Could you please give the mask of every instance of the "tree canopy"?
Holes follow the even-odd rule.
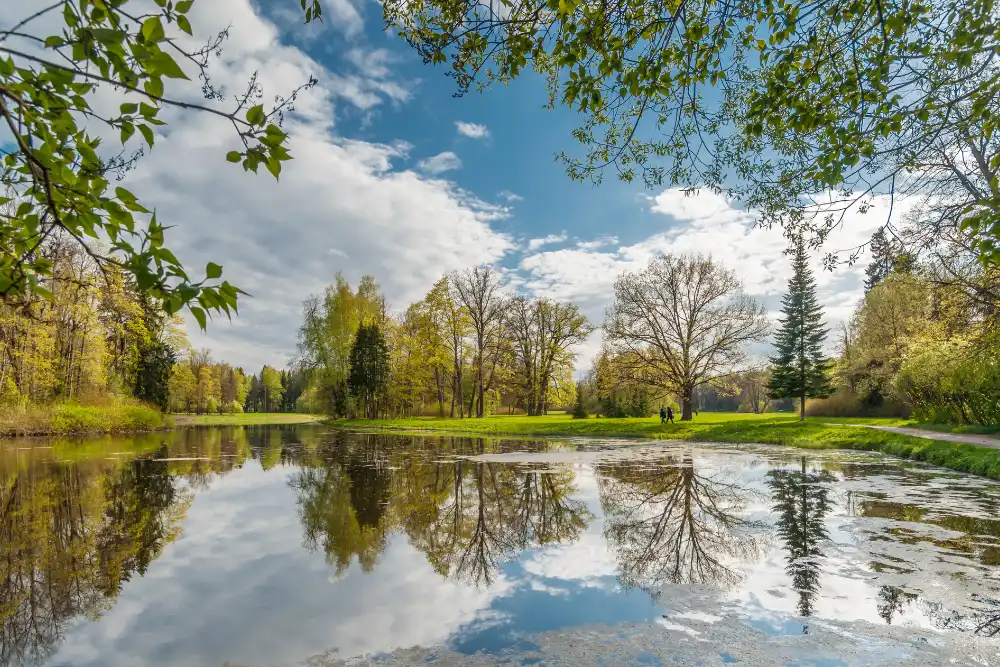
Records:
[[[573,135],[583,146],[583,156],[560,154],[572,178],[600,180],[609,167],[627,182],[640,177],[650,186],[668,184],[725,190],[762,214],[764,224],[778,223],[824,236],[853,206],[863,211],[876,195],[907,194],[925,202],[919,213],[922,230],[957,227],[968,229],[983,260],[1000,262],[1000,195],[996,175],[1000,162],[996,117],[1000,77],[993,63],[998,37],[996,13],[991,1],[832,0],[818,4],[804,0],[691,0],[667,3],[630,0],[612,4],[562,0],[390,0],[383,5],[386,21],[430,63],[449,63],[460,92],[512,81],[531,67],[547,81],[550,106],[562,104],[583,114]]]
[[[195,0],[140,2],[133,0],[65,0],[48,3],[23,3],[23,18],[0,32],[0,123],[11,136],[4,147],[0,179],[6,191],[0,199],[0,295],[7,299],[52,295],[46,281],[53,276],[53,264],[43,248],[55,238],[78,243],[105,273],[114,268],[133,275],[138,288],[161,300],[169,315],[187,306],[203,328],[210,312],[234,313],[241,290],[223,279],[221,265],[208,262],[203,279],[194,279],[165,243],[165,227],[152,210],[125,187],[113,185],[153,146],[164,108],[219,116],[232,126],[235,147],[224,158],[254,172],[262,165],[277,179],[283,162],[291,158],[281,123],[299,91],[316,83],[314,79],[265,107],[256,74],[228,108],[221,105],[225,96],[211,81],[208,66],[229,34],[224,29],[201,44],[188,15]],[[188,102],[178,88],[179,81],[200,78],[206,103]],[[321,18],[319,0],[300,0],[307,22]],[[54,19],[60,28],[49,29]]]

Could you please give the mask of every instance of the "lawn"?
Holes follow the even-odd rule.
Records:
[[[855,419],[809,418],[803,423],[793,414],[700,413],[693,421],[661,425],[658,418],[639,418],[617,419],[595,418],[576,420],[565,414],[538,416],[498,416],[479,419],[456,419],[422,418],[383,420],[333,420],[325,423],[343,428],[411,433],[439,432],[460,435],[501,437],[524,436],[589,436],[623,438],[665,439],[728,443],[760,443],[819,449],[861,449],[925,461],[957,470],[1000,479],[1000,450],[919,438],[865,428],[865,425],[919,426],[907,420],[895,419]]]
[[[181,414],[173,415],[177,426],[210,426],[245,425],[297,424],[315,422],[323,418],[318,415],[291,413],[243,413],[239,414]]]

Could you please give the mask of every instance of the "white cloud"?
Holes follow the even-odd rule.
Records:
[[[202,10],[197,25],[232,24],[231,37],[221,59],[212,65],[216,83],[236,91],[257,70],[267,97],[315,74],[321,82],[298,99],[295,112],[285,120],[294,159],[284,165],[279,184],[263,170],[256,176],[225,162],[225,152],[237,148],[235,136],[224,120],[205,114],[163,112],[166,122],[153,148],[127,180],[127,186],[156,211],[162,223],[177,225],[168,232],[168,243],[194,272],[211,260],[223,264],[226,278],[253,295],[241,301],[239,318],[214,320],[205,335],[189,320],[192,344],[212,348],[216,357],[255,370],[265,363],[283,364],[294,349],[302,299],[327,285],[339,269],[354,284],[367,272],[378,278],[392,306],[403,306],[420,297],[442,273],[472,264],[497,261],[514,246],[510,238],[489,226],[507,215],[506,208],[482,200],[448,182],[394,166],[411,148],[406,142],[374,143],[345,138],[336,131],[335,112],[340,108],[364,111],[382,103],[405,100],[404,89],[391,80],[379,52],[355,53],[355,66],[368,62],[368,74],[331,74],[299,49],[281,43],[276,26],[260,18],[244,0],[219,0],[211,3],[196,3],[192,11]],[[189,93],[197,98],[197,85]]]
[[[755,228],[755,217],[745,211],[734,208],[721,196],[708,192],[687,195],[679,189],[667,189],[652,199],[651,211],[665,217],[666,228],[634,244],[615,247],[617,240],[609,237],[579,242],[573,247],[525,254],[518,267],[525,274],[524,287],[537,294],[577,303],[592,320],[602,322],[604,309],[612,300],[614,279],[624,271],[638,270],[659,254],[699,252],[713,256],[742,279],[748,293],[761,299],[770,310],[777,311],[790,274],[789,259],[784,253],[787,243],[780,230]],[[812,257],[821,301],[825,306],[828,323],[834,328],[849,317],[861,295],[864,264],[840,268],[833,272],[823,270],[821,252]],[[887,220],[888,202],[878,199],[866,215],[851,210],[842,228],[829,236],[827,247],[831,249],[852,248],[866,242],[877,228]],[[577,368],[583,368],[599,349],[599,338],[595,337],[584,348]],[[897,199],[892,216],[902,216],[906,207]],[[543,244],[529,244],[529,250],[539,250]]]
[[[532,251],[536,250],[546,245],[554,244],[563,242],[567,240],[567,236],[564,232],[560,234],[551,234],[541,238],[535,238],[528,241],[528,249]]]
[[[462,165],[460,158],[454,153],[446,151],[429,158],[424,159],[418,162],[418,168],[427,173],[433,175],[437,175],[448,171],[460,169]]]
[[[581,241],[577,242],[576,247],[583,250],[594,250],[619,243],[618,237],[614,236],[603,236],[591,241]]]
[[[459,134],[469,138],[477,139],[488,138],[490,134],[486,125],[460,121],[456,121],[455,125]]]
[[[509,202],[514,202],[523,201],[523,197],[515,193],[508,190],[504,190],[500,192],[497,195],[505,199]]]

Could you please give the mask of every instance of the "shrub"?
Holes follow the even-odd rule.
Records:
[[[1000,345],[994,340],[978,343],[965,338],[956,337],[948,340],[923,340],[912,346],[894,382],[894,387],[913,407],[914,415],[922,421],[938,423],[962,423],[988,425],[1000,423]]]
[[[206,401],[206,413],[210,414],[219,412],[219,402],[215,398],[210,396]]]

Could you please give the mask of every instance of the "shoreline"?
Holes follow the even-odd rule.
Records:
[[[702,413],[700,419],[663,426],[653,419],[599,419],[573,420],[567,415],[532,417],[519,416],[457,419],[437,418],[382,420],[326,420],[321,423],[337,428],[372,433],[513,439],[532,437],[602,437],[622,439],[667,440],[708,443],[781,445],[807,449],[838,449],[872,451],[900,458],[922,461],[957,471],[1000,480],[1000,449],[932,438],[930,429],[920,436],[882,430],[871,426],[896,427],[906,422],[902,420],[811,418],[801,423],[795,416],[755,415],[737,415],[725,413]]]

